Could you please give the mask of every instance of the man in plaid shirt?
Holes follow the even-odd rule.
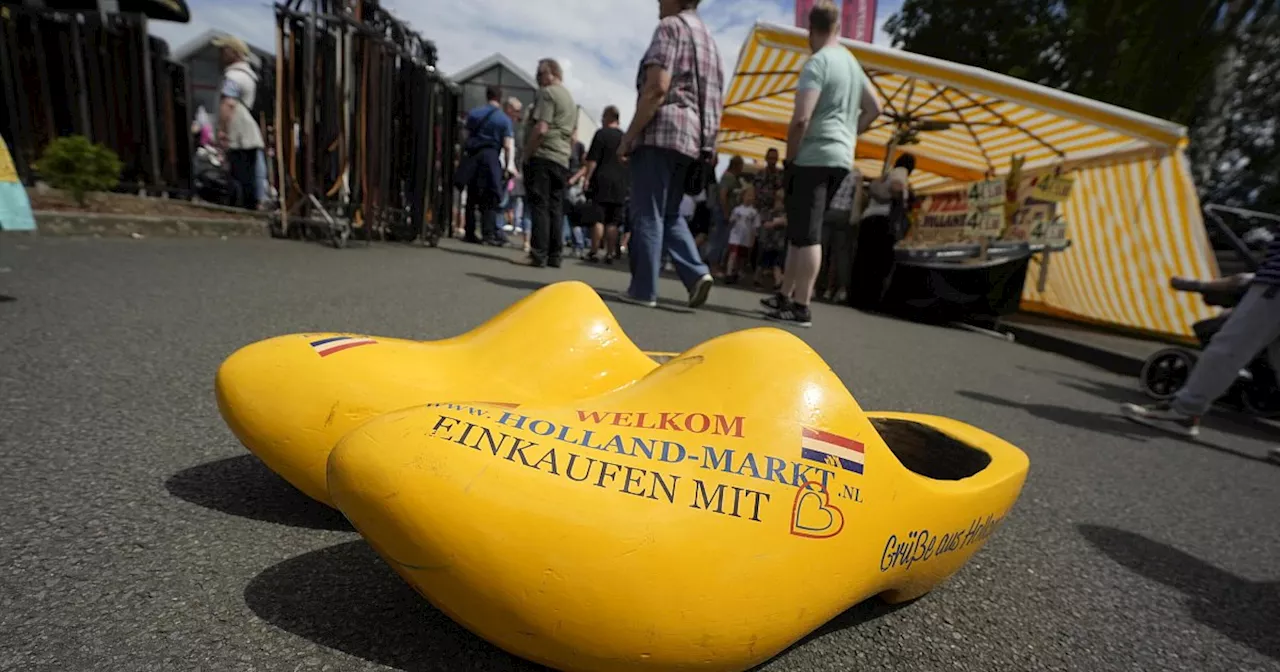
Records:
[[[711,151],[719,130],[724,79],[719,51],[711,34],[696,12],[700,0],[659,0],[660,22],[641,62],[637,79],[638,97],[636,113],[618,151],[621,157],[629,157],[632,182],[630,255],[632,264],[631,284],[623,298],[642,305],[656,306],[657,282],[664,249],[689,293],[689,306],[696,307],[706,303],[713,282],[707,266],[702,262],[692,235],[679,213],[687,171],[703,150]]]

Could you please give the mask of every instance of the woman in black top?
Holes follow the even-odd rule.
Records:
[[[607,106],[602,115],[602,127],[594,136],[582,172],[587,182],[587,195],[592,205],[591,248],[586,260],[597,261],[597,252],[603,245],[606,263],[612,263],[615,253],[619,226],[625,223],[625,209],[630,183],[626,165],[618,159],[618,149],[624,134],[620,127],[620,113],[615,106]]]

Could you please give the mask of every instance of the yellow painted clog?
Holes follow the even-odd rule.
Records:
[[[340,334],[302,334],[283,336],[249,345],[232,354],[219,368],[215,382],[220,413],[240,441],[269,467],[312,498],[331,504],[325,483],[325,466],[330,451],[340,438],[361,423],[388,412],[445,398],[475,401],[566,401],[596,395],[636,381],[658,366],[628,339],[594,289],[580,282],[562,282],[542,288],[470,332],[454,338],[431,342]]]
[[[506,651],[566,671],[741,670],[762,663],[847,608],[874,595],[901,602],[922,595],[958,570],[1001,524],[1020,493],[1029,466],[1025,454],[996,437],[951,419],[891,413],[869,418],[821,358],[798,339],[778,329],[754,329],[713,339],[664,364],[635,384],[591,398],[507,406],[443,402],[388,414],[344,436],[329,458],[329,490],[337,506],[392,567],[444,613]]]

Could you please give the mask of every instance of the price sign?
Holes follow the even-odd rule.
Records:
[[[1074,184],[1074,179],[1066,177],[1048,175],[1037,178],[1032,190],[1031,198],[1035,200],[1054,203],[1065,201],[1069,197]]]
[[[987,209],[970,211],[965,221],[966,235],[972,238],[993,237],[998,236],[1004,227],[1005,217],[1003,206],[999,206]]]
[[[1018,210],[1013,219],[1013,225],[1005,239],[1013,241],[1024,242],[1033,240],[1038,241],[1043,240],[1047,233],[1046,225],[1052,218],[1054,206],[1046,204],[1026,206]]]
[[[1067,238],[1067,223],[1065,219],[1061,217],[1056,217],[1048,222],[1045,227],[1045,233],[1044,240],[1047,242],[1064,242]]]
[[[997,179],[974,183],[970,187],[968,191],[968,201],[971,209],[984,209],[1003,204],[1006,200],[1006,181]]]

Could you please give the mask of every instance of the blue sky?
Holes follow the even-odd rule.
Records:
[[[539,57],[555,57],[566,69],[565,83],[581,105],[594,117],[606,104],[616,104],[628,119],[634,107],[635,68],[657,22],[657,0],[402,0],[384,0],[382,4],[434,42],[440,51],[440,69],[450,74],[499,51],[532,72]],[[232,33],[261,48],[274,52],[274,14],[267,0],[188,0],[193,17],[191,24],[153,23],[152,32],[168,40],[172,49],[211,28]],[[701,12],[716,35],[727,75],[735,64],[739,48],[755,21],[762,20],[791,24],[794,20],[794,0],[703,0]],[[901,6],[902,0],[879,0],[877,26]],[[882,32],[877,33],[877,42],[887,42]]]

